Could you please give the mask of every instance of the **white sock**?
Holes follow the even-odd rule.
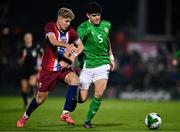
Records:
[[[64,110],[63,109],[63,114],[68,114],[69,112],[70,111]]]
[[[26,114],[26,113],[25,111],[24,116],[26,119],[30,117]]]

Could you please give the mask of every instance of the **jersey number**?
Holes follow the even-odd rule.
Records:
[[[102,43],[103,41],[103,39],[100,33],[98,36],[99,43]]]

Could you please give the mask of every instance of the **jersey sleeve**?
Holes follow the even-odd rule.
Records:
[[[111,27],[111,22],[109,21],[105,21],[106,24],[108,28],[108,35],[110,33]]]
[[[179,58],[180,56],[180,50],[176,51],[173,55],[173,58]]]
[[[77,33],[72,27],[69,32],[70,34],[70,42],[72,42],[76,43],[76,42],[79,38]]]
[[[46,36],[50,33],[54,33],[55,35],[55,24],[53,22],[49,22],[51,23],[46,24],[44,29],[45,31],[45,36]]]
[[[85,27],[83,26],[85,25],[80,25],[77,30],[78,35],[80,38],[82,42],[87,34],[87,31]]]

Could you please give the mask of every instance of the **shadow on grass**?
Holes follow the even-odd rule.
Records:
[[[124,125],[120,123],[103,123],[101,124],[94,124],[96,127],[92,129],[87,129],[83,127],[83,124],[68,125],[66,124],[54,124],[42,125],[38,125],[38,128],[34,129],[34,130],[38,131],[36,130],[41,131],[52,131],[50,130],[54,131],[72,131],[70,130],[75,131],[98,131],[103,129],[103,131],[109,131],[109,129],[106,130],[102,128],[106,128],[110,127],[108,128],[116,127]],[[58,130],[56,130],[57,128],[58,127],[59,127]],[[33,131],[33,129],[29,130],[32,131]],[[27,128],[26,130],[28,131]],[[45,129],[46,128],[48,129]]]
[[[34,132],[39,131],[50,132],[55,131],[59,131],[63,132],[62,131],[68,132],[75,131],[73,132],[84,131],[92,131],[90,132],[97,131],[109,131],[112,129],[110,128],[116,127],[124,125],[120,123],[106,123],[98,124],[94,124],[96,127],[92,129],[87,129],[83,127],[83,124],[79,124],[71,125],[69,123],[69,125],[65,123],[59,124],[55,123],[53,124],[42,125],[40,124],[35,126],[29,125],[28,124],[23,128],[17,128],[15,124],[13,125],[9,125],[7,130],[7,128],[5,128],[1,130],[8,131],[32,131]]]
[[[83,127],[83,124],[77,124],[73,125],[69,124],[70,125],[64,124],[51,124],[47,125],[38,125],[38,127],[54,127],[59,126],[68,127],[72,127],[76,128],[79,127]],[[103,123],[101,124],[93,124],[97,127],[114,127],[121,126],[124,124],[120,123]]]
[[[0,109],[0,113],[13,113],[22,112],[26,110],[24,108],[24,110],[21,108],[14,108],[12,109]]]

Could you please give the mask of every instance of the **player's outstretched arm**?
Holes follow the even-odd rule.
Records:
[[[18,59],[18,64],[21,65],[23,64],[25,59],[27,55],[27,50],[25,48],[22,52],[22,54]]]
[[[77,53],[76,51],[77,56],[81,54],[84,48],[84,47],[82,42],[79,38],[75,43],[77,47]]]
[[[63,47],[68,48],[66,49],[70,52],[77,52],[77,48],[76,47],[69,44],[66,44],[62,41],[58,41],[56,38],[54,33],[51,33],[47,34],[47,36],[51,44],[55,46]]]
[[[76,57],[82,53],[84,47],[80,39],[77,41],[76,42],[76,46],[73,45],[75,44],[71,44],[71,46],[77,47],[77,52],[72,51],[74,52],[69,52],[69,50],[65,49],[64,56],[65,57],[67,61],[64,60],[60,61],[61,68],[65,69],[63,68],[69,68],[71,63],[73,63],[75,61]]]
[[[112,50],[111,45],[110,39],[108,37],[107,41],[109,45],[109,55],[110,59],[111,71],[113,71],[114,70],[116,66],[115,67],[115,62]]]
[[[76,47],[78,49],[76,51],[70,52],[69,50],[65,49],[64,56],[64,57],[72,62],[74,62],[77,56],[81,54],[83,50],[84,47],[80,39],[78,39],[75,44],[71,44],[72,47]]]

